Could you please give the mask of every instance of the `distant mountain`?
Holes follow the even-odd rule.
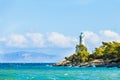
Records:
[[[52,63],[57,56],[55,55],[50,54],[46,53],[36,52],[22,51],[18,51],[20,52],[14,52],[6,53],[2,55],[2,60],[7,61],[11,62],[9,61],[13,62],[17,62],[15,61],[20,62],[18,61],[23,62],[48,62],[46,61],[50,62],[51,61]]]

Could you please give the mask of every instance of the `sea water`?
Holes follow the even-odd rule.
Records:
[[[25,63],[27,64],[23,63],[0,63],[0,80],[120,80],[120,68],[102,68],[86,67],[57,67],[51,66],[51,64],[41,63]]]

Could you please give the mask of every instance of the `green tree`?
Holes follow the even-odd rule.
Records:
[[[88,61],[89,56],[89,52],[87,51],[87,47],[82,44],[80,45],[78,45],[76,46],[78,50],[76,50],[78,51],[69,57],[67,58],[66,59],[72,62],[74,62],[79,63]]]
[[[98,48],[95,48],[95,52],[94,50],[93,54],[91,54],[92,58],[95,59],[101,59],[102,58],[104,54],[105,48],[106,47],[102,46]]]
[[[114,42],[102,42],[102,46],[98,47],[100,48],[95,48],[95,52],[94,50],[93,54],[90,55],[90,58],[97,59],[112,59],[119,58],[120,56],[120,43],[118,42],[112,41]]]
[[[77,54],[78,60],[78,61],[83,62],[89,61],[88,60],[89,56],[89,52],[85,51],[79,51],[75,54]]]

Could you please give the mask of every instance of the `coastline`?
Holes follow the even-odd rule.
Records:
[[[91,53],[89,52],[87,47],[84,43],[84,35],[82,31],[79,37],[79,44],[76,45],[75,49],[75,53],[74,53],[71,55],[67,57],[64,58],[66,59],[53,65],[54,66],[71,66],[75,67],[73,66],[82,67],[116,67],[120,68],[120,43],[118,42],[113,41],[111,42],[102,42],[102,45],[98,46],[100,47],[95,48],[93,52]]]
[[[64,60],[55,64],[52,65],[55,66],[66,66],[79,67],[107,67],[107,68],[111,67],[115,67],[120,68],[120,59],[113,60],[109,60],[109,62],[104,61],[106,60],[99,59],[97,59],[95,60],[83,63],[79,63],[73,62],[66,60]]]

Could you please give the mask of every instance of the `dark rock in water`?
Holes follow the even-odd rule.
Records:
[[[111,60],[107,66],[108,67],[116,67],[120,68],[120,59],[114,59],[112,60]]]
[[[109,67],[107,68],[112,67],[117,67],[119,65],[115,64],[109,64],[105,67]]]
[[[120,64],[119,63],[117,67],[120,68]]]
[[[94,65],[97,67],[106,67],[106,65],[104,64],[100,64],[102,65]]]

